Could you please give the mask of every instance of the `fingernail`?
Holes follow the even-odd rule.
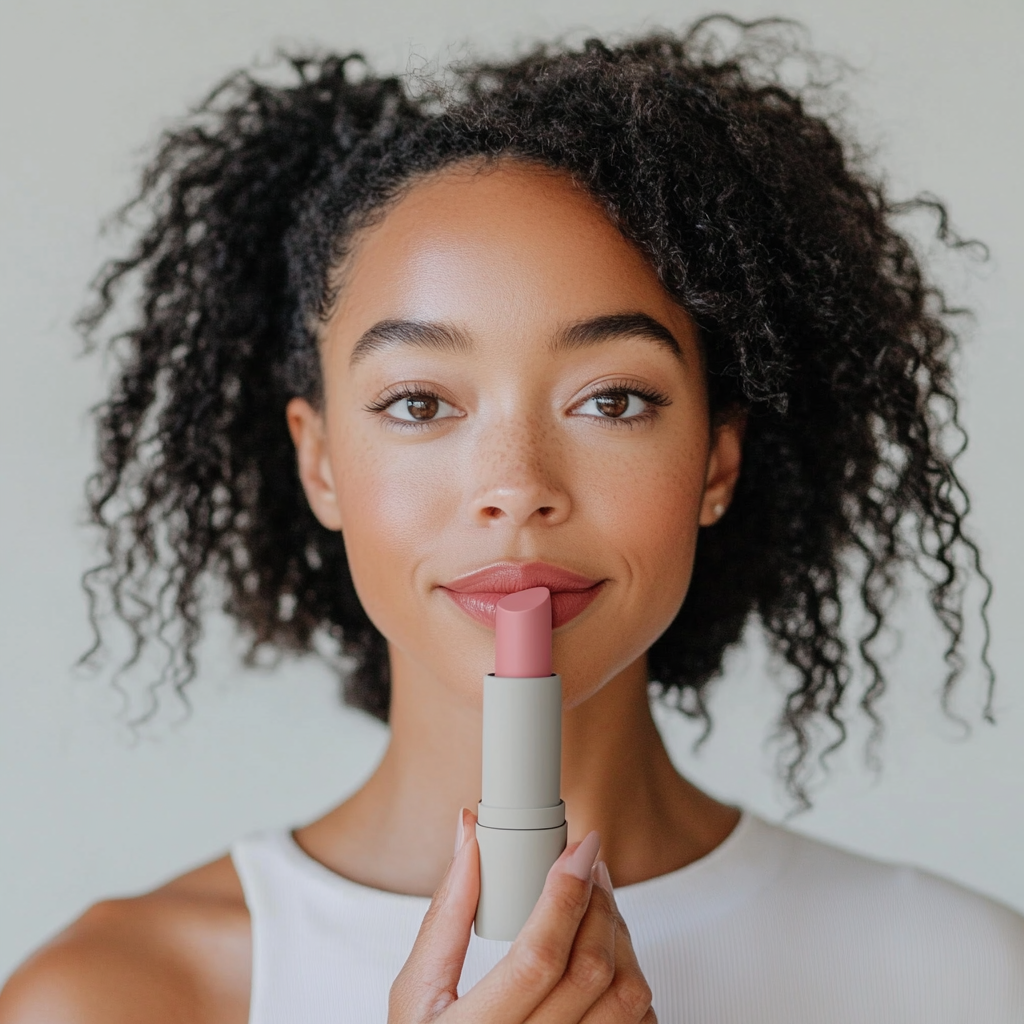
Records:
[[[594,881],[598,885],[614,900],[614,894],[609,872],[605,861],[601,860],[596,863],[593,870]]]
[[[453,855],[457,855],[459,851],[465,843],[467,838],[467,831],[465,827],[465,808],[460,808],[458,819],[457,830]]]
[[[597,831],[591,831],[572,854],[566,859],[563,865],[563,870],[584,881],[589,879],[600,844],[600,837]]]

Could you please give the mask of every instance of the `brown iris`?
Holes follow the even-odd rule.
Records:
[[[596,396],[595,401],[600,412],[604,415],[611,417],[621,417],[626,411],[629,404],[629,394],[617,392]]]
[[[406,402],[407,408],[412,417],[418,420],[430,420],[438,413],[439,402],[436,397],[428,395],[417,395],[407,398]]]

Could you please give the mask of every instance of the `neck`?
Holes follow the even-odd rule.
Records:
[[[449,689],[426,676],[394,649],[391,653],[392,685],[391,740],[383,760],[366,784],[351,799],[296,835],[301,845],[318,860],[347,877],[379,888],[426,895],[434,890],[451,857],[459,808],[475,809],[480,796],[480,710],[458,702]],[[585,702],[563,713],[562,791],[572,843],[596,828],[602,836],[601,853],[617,886],[664,874],[705,855],[726,837],[737,821],[737,813],[700,792],[675,771],[651,715],[647,694],[646,661],[640,658]]]

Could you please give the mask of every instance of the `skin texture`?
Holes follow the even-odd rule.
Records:
[[[481,677],[493,668],[493,632],[456,607],[440,587],[455,577],[498,561],[545,561],[606,582],[595,602],[554,634],[554,663],[564,685],[563,790],[572,845],[597,829],[602,860],[616,886],[654,877],[703,857],[730,833],[739,815],[698,791],[674,771],[649,714],[645,651],[674,617],[686,595],[698,532],[728,505],[739,471],[743,421],[710,423],[698,335],[688,315],[664,292],[655,274],[588,196],[557,172],[505,162],[496,167],[460,166],[415,184],[360,240],[339,278],[343,288],[321,338],[325,389],[322,409],[295,398],[286,409],[302,482],[314,514],[330,529],[341,530],[360,600],[389,643],[392,685],[391,742],[382,763],[356,796],[295,834],[302,848],[329,868],[362,883],[398,892],[431,894],[450,866],[452,820],[479,798]],[[20,970],[0,999],[0,1024],[40,1021],[245,1021],[248,1012],[249,921],[231,862],[224,858],[145,896],[96,906]],[[679,349],[635,333],[565,350],[552,347],[562,330],[589,317],[644,313],[668,329]],[[358,340],[373,324],[397,319],[442,323],[459,332],[459,346],[392,345],[351,359]],[[436,393],[442,401],[435,420],[402,425],[403,402],[372,412],[401,385]],[[579,920],[601,919],[577,933],[615,932],[614,900],[588,880],[578,894]],[[627,417],[602,416],[595,394],[610,394],[612,407],[628,386],[656,392],[660,404],[629,400]],[[469,868],[460,867],[457,909],[433,914],[459,933],[472,900]],[[637,985],[635,962],[612,971],[606,987]],[[417,946],[438,942],[456,957],[460,939],[431,937],[429,928]],[[613,962],[626,955],[628,940],[619,939]],[[421,1019],[406,1005],[394,1020]]]

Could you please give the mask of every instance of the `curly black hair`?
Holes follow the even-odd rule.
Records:
[[[225,609],[259,650],[312,651],[325,636],[351,661],[343,684],[346,701],[386,721],[390,694],[386,644],[357,600],[340,536],[317,523],[301,490],[283,408],[292,396],[321,399],[318,326],[333,308],[337,269],[359,231],[418,178],[460,161],[522,160],[561,169],[594,196],[700,328],[713,415],[743,409],[748,417],[742,473],[731,509],[700,536],[690,591],[677,617],[648,653],[653,690],[710,726],[706,691],[753,614],[796,676],[779,721],[789,740],[782,768],[793,795],[806,804],[805,776],[815,721],[834,728],[833,748],[843,741],[855,651],[868,675],[858,703],[876,729],[885,679],[876,646],[904,565],[920,570],[946,639],[944,701],[963,670],[965,587],[974,573],[991,589],[963,523],[969,503],[953,467],[964,441],[949,364],[958,344],[951,309],[896,222],[914,208],[937,212],[942,241],[957,247],[942,205],[930,197],[895,203],[833,115],[814,109],[815,79],[797,88],[782,77],[795,55],[810,69],[815,62],[785,23],[703,19],[682,34],[656,33],[611,47],[600,41],[542,46],[512,61],[463,63],[438,76],[379,77],[358,54],[287,56],[285,85],[242,70],[222,82],[184,123],[165,134],[128,211],[147,216],[130,254],[105,266],[82,324],[92,346],[127,284],[137,313],[112,341],[120,362],[111,397],[97,409],[100,467],[87,487],[91,517],[105,530],[107,559],[84,576],[99,651],[104,600],[132,629],[134,663],[148,646],[167,645],[161,682],[181,691],[194,676],[203,580],[219,579],[226,588]],[[993,677],[984,651],[989,715]],[[850,637],[851,603],[862,633]]]

